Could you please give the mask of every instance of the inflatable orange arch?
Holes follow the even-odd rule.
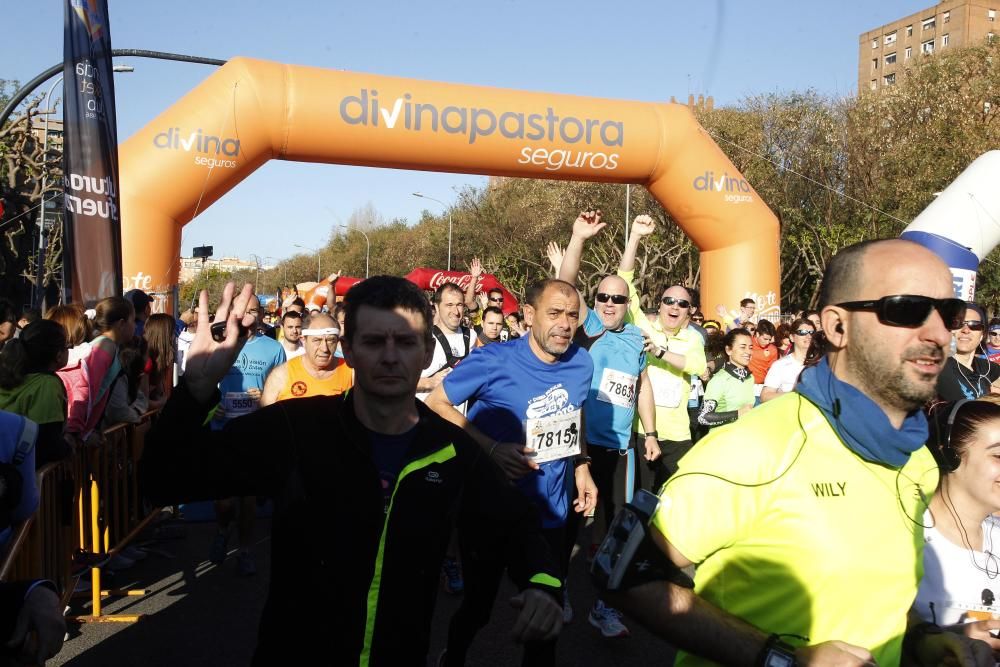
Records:
[[[181,228],[266,161],[274,159],[503,176],[644,184],[701,251],[702,308],[711,313],[717,303],[733,306],[747,296],[757,299],[762,316],[779,308],[779,223],[760,197],[683,105],[644,103],[460,85],[290,65],[235,57],[124,143],[120,151],[124,287],[169,294],[178,281]]]

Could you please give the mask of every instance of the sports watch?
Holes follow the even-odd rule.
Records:
[[[796,667],[795,651],[794,647],[781,640],[780,636],[776,634],[772,634],[768,639],[755,664],[759,667]]]

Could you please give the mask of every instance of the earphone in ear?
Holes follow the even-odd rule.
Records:
[[[835,327],[835,332],[838,333],[843,334],[844,332],[842,323],[838,322]]]

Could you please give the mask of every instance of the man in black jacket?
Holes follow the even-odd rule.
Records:
[[[497,466],[465,432],[435,415],[414,398],[416,384],[433,351],[430,308],[421,291],[404,279],[379,276],[361,282],[347,294],[343,353],[356,374],[355,388],[346,395],[279,402],[228,423],[223,431],[213,433],[203,425],[210,408],[220,400],[216,387],[241,348],[240,327],[250,322],[244,310],[251,293],[249,284],[234,301],[232,283],[226,287],[215,321],[227,322],[225,341],[217,342],[211,337],[206,293],[201,294],[198,333],[188,353],[186,373],[147,439],[142,464],[144,489],[151,500],[160,505],[238,495],[264,495],[274,499],[271,586],[260,626],[254,664],[303,664],[424,665],[439,573],[452,522],[480,526],[484,547],[504,554],[512,578],[524,590],[510,602],[521,610],[513,635],[521,641],[551,639],[561,630],[561,609],[556,601],[561,585],[533,507],[505,481]],[[274,442],[290,443],[287,449],[275,448]]]

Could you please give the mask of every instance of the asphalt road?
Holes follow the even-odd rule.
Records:
[[[146,543],[150,551],[148,557],[131,568],[107,577],[103,587],[149,589],[148,596],[113,599],[105,604],[105,613],[144,614],[143,619],[135,623],[114,622],[71,624],[71,636],[58,657],[47,664],[80,667],[236,666],[249,664],[255,642],[257,623],[268,585],[269,557],[269,521],[263,518],[257,522],[260,539],[255,548],[259,573],[251,578],[239,577],[232,556],[220,567],[211,566],[206,559],[214,524],[177,522],[179,537]],[[633,635],[627,639],[604,640],[585,618],[594,598],[581,555],[574,557],[570,579],[570,595],[576,618],[564,630],[559,643],[559,665],[611,665],[618,667],[672,664],[673,650],[626,619]],[[490,625],[481,632],[470,652],[468,664],[483,667],[520,664],[520,650],[508,636],[516,615],[507,601],[516,591],[508,584],[499,596]],[[460,599],[442,592],[436,609],[430,662],[432,666],[445,641],[448,622]],[[89,596],[74,610],[78,613],[89,611]],[[332,613],[329,622],[337,622]]]

